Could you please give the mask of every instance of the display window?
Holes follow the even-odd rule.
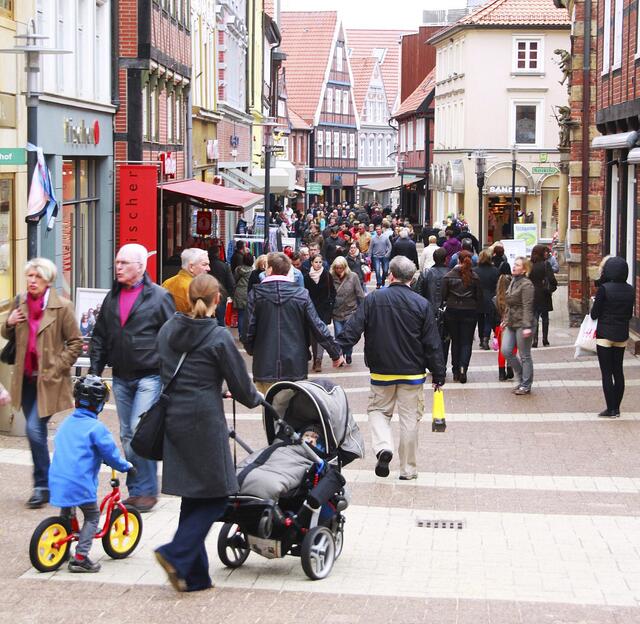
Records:
[[[14,261],[15,263],[13,236],[13,223],[15,208],[15,183],[13,174],[0,174],[0,310],[7,309],[12,302],[14,287]]]
[[[503,239],[511,239],[511,230],[512,212],[515,212],[515,218],[516,222],[526,222],[525,202],[523,197],[515,196],[515,211],[512,211],[511,196],[500,195],[487,197],[487,241],[489,245]]]

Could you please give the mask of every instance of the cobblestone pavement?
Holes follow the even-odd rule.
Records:
[[[432,434],[427,413],[421,427],[420,475],[416,482],[398,482],[397,464],[388,479],[374,477],[372,454],[344,470],[353,500],[346,516],[345,549],[327,580],[308,581],[296,557],[266,561],[253,553],[242,568],[230,572],[218,562],[215,549],[217,527],[211,533],[208,545],[216,589],[192,595],[176,595],[152,557],[153,548],[170,538],[177,522],[178,500],[163,496],[155,511],[145,515],[142,543],[129,560],[111,561],[96,542],[92,555],[104,564],[97,575],[38,574],[28,564],[28,541],[35,525],[55,510],[28,511],[23,507],[30,487],[30,457],[25,439],[0,436],[0,515],[2,604],[0,622],[67,622],[72,618],[129,622],[209,622],[260,623],[304,621],[310,623],[520,623],[535,624],[640,622],[640,475],[638,453],[640,426],[640,360],[626,356],[627,389],[621,418],[613,421],[596,418],[603,405],[597,363],[592,359],[573,360],[574,330],[567,329],[564,301],[566,288],[558,289],[549,347],[534,350],[536,380],[532,396],[515,397],[510,384],[497,382],[496,353],[474,350],[467,385],[448,383],[445,387],[448,429],[445,434]],[[367,442],[370,436],[366,413],[368,378],[359,344],[352,367],[338,371],[328,368],[313,377],[329,377],[342,384]],[[265,444],[260,413],[238,405],[237,426],[240,435],[253,447]],[[428,520],[461,521],[461,529],[428,528]],[[104,421],[117,432],[115,411],[105,410]],[[62,418],[58,415],[52,421],[51,436]],[[103,490],[109,484],[106,473],[101,479]]]

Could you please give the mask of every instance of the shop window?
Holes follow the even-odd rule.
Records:
[[[12,19],[13,19],[14,15],[14,0],[0,0],[0,16],[6,17]]]
[[[318,158],[322,158],[324,155],[324,146],[323,144],[324,134],[322,130],[318,130],[317,133],[316,149],[316,153]]]
[[[543,64],[543,40],[540,38],[514,38],[514,58],[513,71],[518,73],[521,72],[533,72],[538,73],[544,71]]]
[[[540,102],[514,102],[513,107],[512,116],[513,120],[512,143],[527,146],[533,146],[540,143],[540,136],[542,129],[542,125],[539,118],[542,106]]]
[[[14,174],[0,174],[0,309],[6,309],[11,303],[13,297],[14,279],[14,251],[12,239],[13,235],[13,220],[15,207],[14,186]]]
[[[541,210],[539,231],[541,239],[552,239],[558,228],[558,216],[559,188],[543,188],[541,198]]]

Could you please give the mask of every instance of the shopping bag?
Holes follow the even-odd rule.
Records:
[[[432,432],[444,432],[446,429],[446,423],[445,412],[444,397],[442,389],[438,388],[434,391],[432,411]]]
[[[225,317],[225,326],[230,327],[232,323],[233,311],[233,306],[231,300],[230,300],[226,302]]]
[[[597,320],[593,320],[588,313],[583,320],[577,337],[575,343],[576,350],[574,357],[578,357],[582,355],[592,355],[597,352],[596,345],[596,340]]]

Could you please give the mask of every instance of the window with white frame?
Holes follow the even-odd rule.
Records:
[[[330,131],[326,131],[325,138],[325,157],[330,159],[331,155],[331,136],[332,136]]]
[[[604,16],[603,49],[603,61],[602,72],[607,73],[610,68],[611,35],[611,0],[604,0]]]
[[[513,71],[517,73],[526,72],[540,73],[544,71],[543,62],[543,39],[539,37],[514,37],[514,48]]]
[[[149,85],[147,84],[143,87],[141,101],[142,99],[142,131],[143,141],[150,141],[150,126],[149,103]]]
[[[365,156],[366,140],[365,136],[360,136],[359,141],[359,164],[364,166],[365,162]]]
[[[336,48],[336,69],[339,73],[343,71],[343,47],[338,45]]]
[[[175,131],[174,135],[176,143],[181,143],[183,139],[183,128],[185,108],[184,107],[184,98],[181,92],[177,92],[175,96],[175,120],[174,118]]]
[[[349,92],[350,91],[346,90],[342,92],[343,97],[342,100],[342,114],[344,115],[348,115],[349,113]]]
[[[324,146],[323,142],[324,136],[324,132],[321,130],[317,130],[316,149],[316,153],[318,158],[322,158],[324,155]]]
[[[407,129],[406,124],[401,124],[400,127],[400,152],[406,152],[406,133]]]
[[[348,156],[348,142],[347,133],[341,133],[341,157],[345,160]]]
[[[333,111],[333,89],[331,88],[327,88],[326,93],[326,106],[327,112],[332,113]]]
[[[615,0],[614,11],[614,21],[613,44],[613,58],[612,69],[614,70],[620,68],[622,63],[622,50],[623,28],[623,18],[624,4],[623,0]]]
[[[391,156],[392,148],[392,141],[390,136],[387,136],[386,141],[386,149],[385,160],[386,164],[390,164],[392,161],[392,154]]]
[[[420,118],[416,120],[416,134],[415,147],[416,151],[420,151],[424,150],[425,144],[425,118]]]
[[[350,133],[349,138],[349,159],[355,159],[356,155],[355,151],[355,135],[354,133]]]
[[[383,162],[382,149],[383,151],[383,139],[382,135],[378,135],[377,137],[376,152],[376,165],[381,166]]]
[[[159,122],[158,107],[158,91],[156,86],[150,92],[149,108],[150,114],[150,141],[156,142],[159,140],[158,133]]]
[[[533,146],[540,145],[542,141],[543,128],[542,119],[542,101],[537,101],[512,101],[512,124],[511,143],[524,146]]]
[[[174,93],[168,93],[166,100],[166,110],[167,142],[171,144],[174,140],[174,129],[175,97]]]
[[[300,163],[303,162],[303,137],[298,135],[297,140],[296,162]]]
[[[369,135],[368,140],[368,145],[367,164],[371,167],[374,163],[374,137],[373,135]]]
[[[337,114],[341,114],[341,105],[342,99],[341,92],[338,88],[335,91],[335,113]]]
[[[414,151],[414,125],[413,121],[407,122],[407,151]]]
[[[340,133],[336,131],[333,134],[333,157],[335,158],[339,158],[340,156]]]

